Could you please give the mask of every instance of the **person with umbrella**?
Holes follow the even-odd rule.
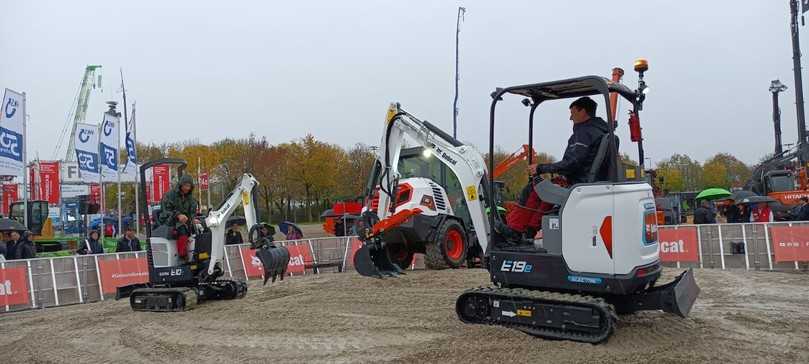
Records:
[[[694,224],[716,224],[716,219],[715,214],[711,208],[711,205],[709,201],[703,198],[700,202],[700,206],[694,210]]]
[[[35,258],[36,254],[36,250],[32,242],[27,237],[25,233],[27,229],[21,224],[15,220],[6,218],[0,219],[0,231],[4,232],[6,241],[3,245],[5,250],[3,254],[6,260],[25,259]]]

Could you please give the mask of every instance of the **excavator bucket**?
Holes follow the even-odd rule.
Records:
[[[278,276],[283,280],[290,258],[289,252],[286,247],[278,247],[274,245],[269,245],[256,248],[255,254],[258,257],[262,264],[264,272],[264,282],[265,286],[267,282],[271,277],[273,284]]]
[[[396,264],[391,262],[386,252],[380,245],[366,243],[355,253],[353,262],[355,269],[360,275],[369,277],[382,278],[386,276],[394,277],[404,273],[402,269]]]

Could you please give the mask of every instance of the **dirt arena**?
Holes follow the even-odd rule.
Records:
[[[612,338],[602,345],[540,340],[510,329],[461,324],[454,313],[455,297],[464,289],[487,284],[488,276],[484,270],[415,271],[397,279],[379,280],[361,277],[355,273],[295,277],[266,288],[252,281],[246,299],[209,303],[185,313],[132,313],[126,301],[113,301],[0,315],[0,347],[4,348],[3,363],[122,362],[458,362],[644,363],[653,361],[665,363],[726,362],[808,363],[809,353],[809,274],[789,273],[700,270],[695,273],[702,292],[688,320],[654,311],[622,317]]]

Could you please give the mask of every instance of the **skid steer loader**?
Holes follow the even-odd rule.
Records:
[[[616,93],[632,104],[636,118],[645,98],[644,72],[649,68],[645,60],[638,60],[634,66],[639,75],[639,87],[635,91],[597,75],[496,89],[493,95],[490,117],[490,157],[495,147],[495,108],[504,96],[515,95],[527,99],[531,107],[528,129],[532,131],[534,110],[543,102],[587,96],[603,96],[610,131],[600,139],[595,161],[587,177],[589,181],[566,188],[555,185],[546,180],[536,183],[535,189],[540,198],[558,207],[542,218],[543,239],[540,244],[513,242],[497,214],[489,214],[486,239],[482,241],[493,286],[467,290],[457,299],[456,310],[460,320],[466,323],[496,325],[517,329],[538,337],[596,343],[604,341],[613,333],[618,314],[627,314],[642,310],[660,310],[684,317],[689,313],[699,293],[692,270],[685,271],[673,281],[663,285],[657,285],[662,270],[658,252],[657,229],[654,198],[651,186],[645,182],[622,182],[616,173],[620,158],[614,133],[615,122],[609,109],[609,93]],[[594,179],[605,167],[610,181],[601,182]],[[485,186],[486,190],[494,189],[494,181],[489,177]],[[489,206],[494,202],[491,194],[484,194]],[[489,167],[495,162],[489,157]]]
[[[284,247],[276,247],[272,242],[272,235],[254,238],[257,221],[253,191],[258,183],[252,175],[245,173],[237,185],[217,209],[211,211],[201,224],[195,225],[188,246],[187,260],[178,256],[176,236],[171,227],[163,225],[152,228],[151,224],[146,224],[147,244],[147,260],[149,272],[149,282],[117,288],[116,299],[129,297],[132,310],[159,312],[182,311],[192,308],[199,303],[211,300],[244,298],[247,290],[246,282],[220,278],[224,275],[223,265],[225,240],[225,224],[241,201],[247,225],[251,227],[251,243],[264,267],[264,284],[270,277],[274,281],[279,274],[283,278],[289,259],[289,251]],[[161,159],[145,163],[140,169],[141,176],[154,165],[177,165],[178,175],[182,175],[187,163],[180,159]],[[146,211],[146,182],[142,178],[140,185],[142,211]]]

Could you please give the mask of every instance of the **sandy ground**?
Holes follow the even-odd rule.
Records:
[[[0,341],[3,363],[41,362],[384,362],[520,362],[585,363],[616,362],[635,363],[655,361],[665,363],[726,362],[808,363],[809,359],[809,274],[707,270],[697,271],[696,278],[703,291],[688,320],[654,311],[622,317],[615,334],[605,345],[540,340],[509,329],[461,324],[454,313],[454,299],[463,289],[487,284],[487,272],[478,270],[416,271],[397,279],[379,280],[361,277],[354,273],[296,277],[266,288],[252,281],[247,297],[241,300],[212,302],[185,313],[132,313],[126,301],[106,302],[0,315]]]

